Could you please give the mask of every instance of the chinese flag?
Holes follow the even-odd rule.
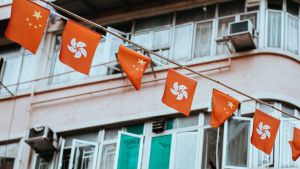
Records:
[[[62,41],[60,53],[59,58],[61,62],[71,67],[75,70],[79,72],[87,75],[89,74],[94,54],[101,38],[101,35],[85,27],[70,20],[68,20],[63,33],[62,37]]]
[[[289,141],[289,143],[291,147],[292,151],[292,159],[295,161],[299,158],[300,154],[300,129],[294,128],[294,133],[293,140],[291,141]]]
[[[213,89],[212,98],[212,111],[210,125],[213,127],[217,128],[221,126],[228,118],[232,116],[235,111],[238,107],[240,102],[234,98],[219,91],[215,89]]]
[[[163,95],[162,102],[168,106],[182,113],[186,116],[189,116],[191,110],[191,106],[193,101],[193,99],[197,84],[197,80],[195,80],[189,77],[179,73],[172,69],[169,69],[165,85],[164,93]]]
[[[122,69],[125,73],[137,91],[138,90],[139,90],[141,85],[141,81],[144,73],[151,61],[149,58],[138,53],[133,50],[132,50],[121,45],[119,48],[119,50],[117,56],[118,61],[121,66]]]
[[[277,119],[257,109],[254,115],[253,129],[252,132],[251,142],[255,147],[269,155],[271,154],[272,150],[276,137],[280,123],[280,120]]]
[[[50,12],[49,10],[42,7],[28,0],[14,0],[12,5],[11,16],[7,27],[5,32],[5,36],[12,41],[18,43],[25,48],[35,54],[38,48],[44,33],[44,32]]]

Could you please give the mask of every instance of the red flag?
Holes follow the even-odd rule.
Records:
[[[186,116],[189,116],[191,110],[191,106],[193,101],[193,99],[197,84],[197,80],[195,80],[189,77],[179,73],[172,69],[169,69],[166,81],[163,98],[162,97],[162,102],[168,106],[182,113]]]
[[[77,71],[87,75],[89,74],[94,54],[101,38],[101,35],[81,25],[70,20],[68,20],[63,33],[62,37],[62,41],[59,58],[61,62],[71,67]]]
[[[254,115],[253,129],[252,132],[251,142],[255,147],[269,155],[271,154],[272,150],[276,137],[280,123],[280,120],[277,119],[257,109]]]
[[[217,128],[221,126],[228,118],[232,116],[235,111],[238,107],[240,102],[234,98],[219,91],[215,89],[213,89],[212,100],[212,111],[210,125],[213,127]]]
[[[122,69],[125,73],[137,91],[138,90],[139,90],[141,85],[141,81],[144,73],[151,61],[148,57],[142,55],[126,47],[121,45],[118,52],[117,58],[122,68]]]
[[[12,41],[18,43],[25,48],[35,54],[38,48],[44,33],[45,27],[46,27],[48,18],[50,14],[50,11],[28,0],[14,0],[12,5],[11,16],[7,27],[5,32],[5,36]]]
[[[299,158],[300,154],[300,129],[294,128],[294,132],[293,139],[292,141],[289,141],[290,147],[291,145],[292,153],[292,159],[295,161]]]

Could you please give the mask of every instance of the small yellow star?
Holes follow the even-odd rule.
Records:
[[[146,63],[143,59],[138,59],[138,62],[136,63],[143,65],[147,64]]]
[[[41,18],[42,18],[41,12],[39,10],[38,12],[34,10],[34,14],[32,16],[36,17],[37,21],[38,20]]]
[[[132,65],[132,67],[137,67],[134,65]]]
[[[232,110],[234,108],[234,104],[230,101],[228,101],[228,108],[229,106]]]

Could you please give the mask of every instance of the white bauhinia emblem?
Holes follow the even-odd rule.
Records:
[[[87,53],[85,48],[87,45],[83,42],[76,42],[76,38],[73,38],[71,41],[71,47],[69,44],[68,47],[69,51],[73,53],[74,53],[74,57],[77,58],[81,58],[83,54],[84,57],[87,57]]]
[[[268,125],[264,125],[263,122],[260,122],[259,124],[259,128],[256,128],[257,133],[261,136],[261,140],[265,140],[267,137],[270,138],[271,134],[269,130],[270,129],[272,128]]]
[[[172,94],[177,96],[177,98],[176,99],[180,101],[181,100],[184,98],[186,99],[188,98],[188,94],[186,90],[189,89],[184,85],[178,85],[178,82],[176,82],[173,84],[173,88],[171,88],[171,92]]]

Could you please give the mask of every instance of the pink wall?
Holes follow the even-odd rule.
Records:
[[[141,91],[137,92],[131,86],[123,88],[87,95],[43,103],[37,102],[78,94],[129,84],[130,82],[121,78],[117,78],[88,85],[77,86],[67,89],[36,94],[32,101],[34,103],[30,110],[30,104],[31,100],[29,96],[17,99],[12,131],[12,137],[22,136],[24,129],[37,124],[44,124],[48,125],[55,131],[64,131],[119,122],[175,113],[176,112],[164,105],[161,101],[164,88],[164,80],[143,84]],[[270,54],[258,54],[246,56],[239,56],[233,58],[231,67],[204,73],[207,75],[251,95],[267,98],[271,98],[274,96],[280,96],[286,101],[291,101],[300,107],[300,92],[299,88],[300,80],[300,62],[283,55]],[[216,84],[207,80],[194,75],[190,76],[199,80],[198,86],[194,100],[193,108],[197,109],[209,106],[211,91],[213,87],[220,89],[242,100],[246,98],[235,93],[231,92]],[[2,101],[0,104],[0,135],[6,137],[9,123],[13,101]],[[200,70],[211,68],[227,64],[227,60],[221,60],[219,61],[193,66],[193,69]],[[158,78],[166,78],[166,71],[164,70],[157,73]],[[147,74],[143,81],[153,80],[154,78],[152,74]],[[30,111],[29,124],[26,120]],[[2,136],[0,140],[5,140]]]

